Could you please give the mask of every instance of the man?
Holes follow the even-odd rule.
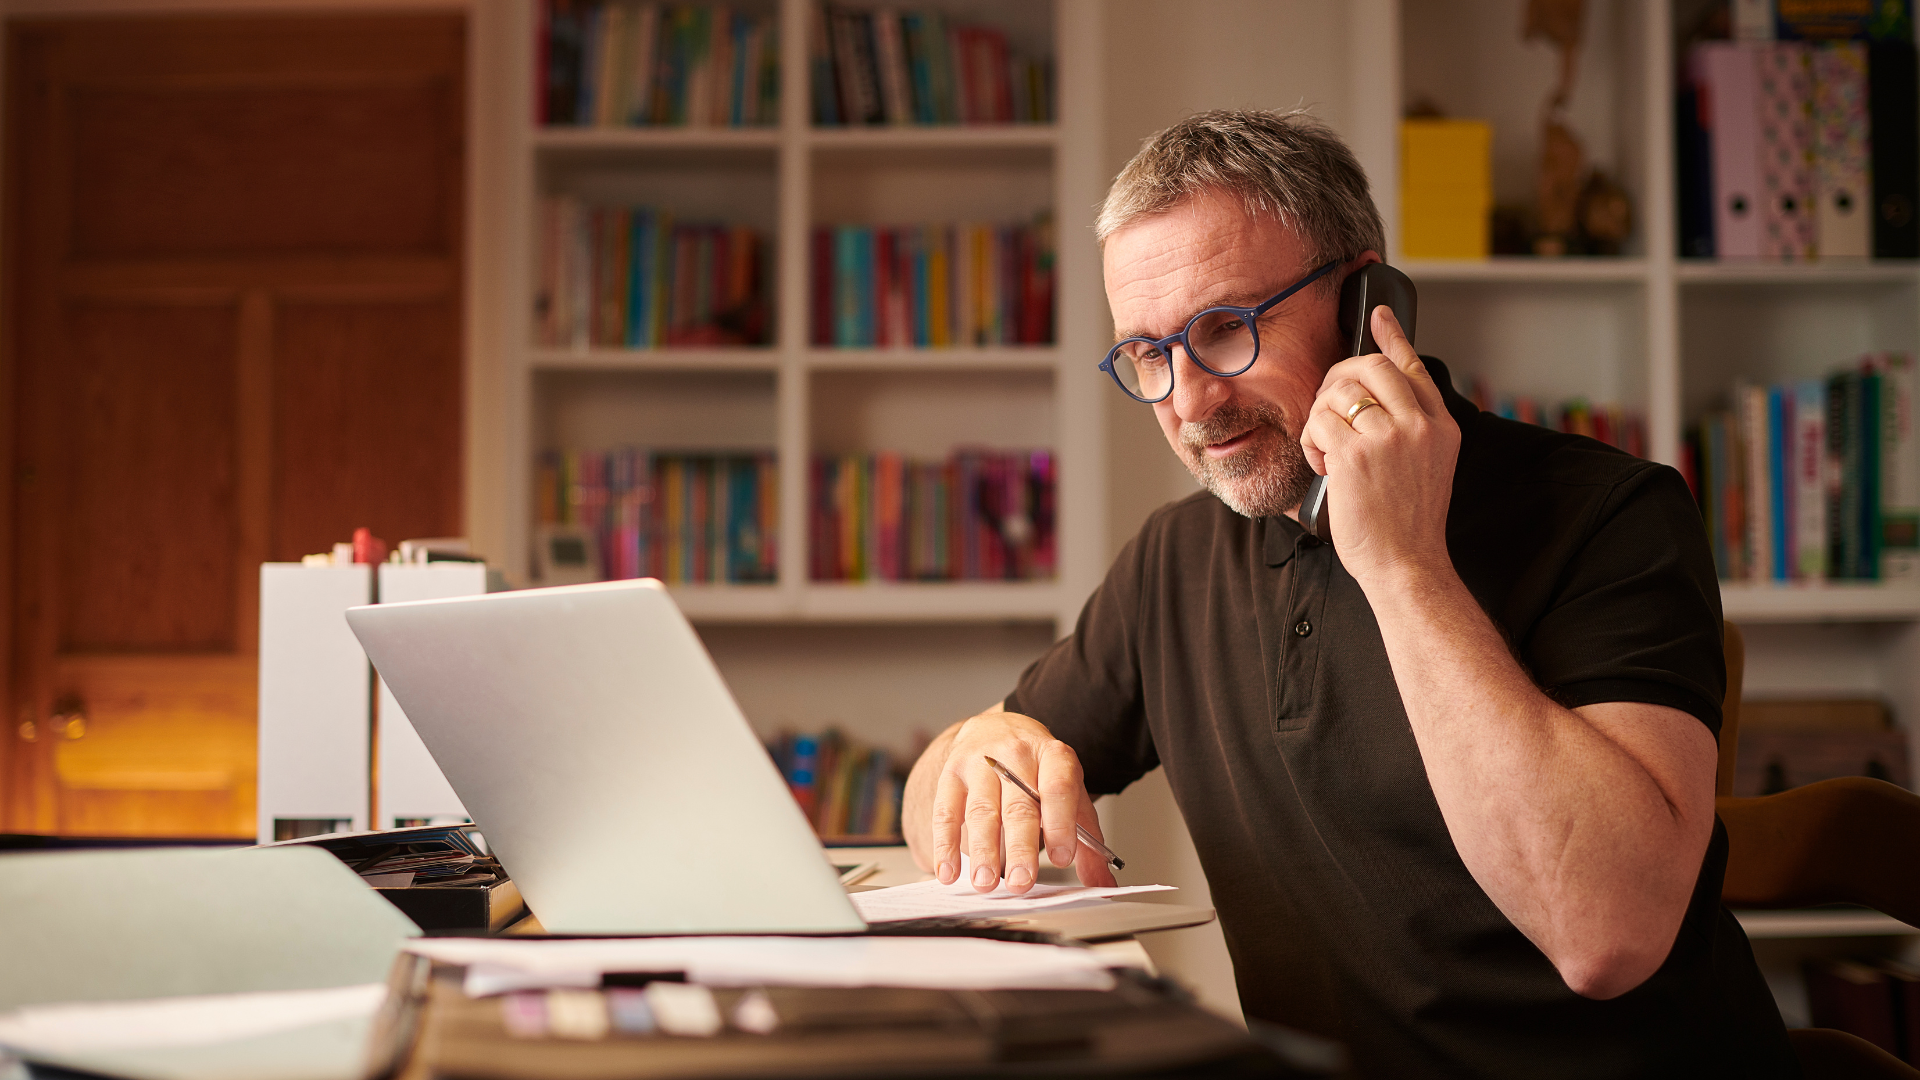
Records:
[[[1090,796],[1114,792],[1163,764],[1206,871],[1248,1015],[1271,1018],[1287,981],[1325,977],[1354,1060],[1365,1076],[1795,1075],[1790,1048],[1742,931],[1718,903],[1727,843],[1713,812],[1719,702],[1724,692],[1719,591],[1697,511],[1677,473],[1589,441],[1480,414],[1453,390],[1443,365],[1419,359],[1385,307],[1369,314],[1384,354],[1345,359],[1336,306],[1341,282],[1385,248],[1363,171],[1333,134],[1301,114],[1200,114],[1153,137],[1113,183],[1099,221],[1107,293],[1120,340],[1107,362],[1122,390],[1151,405],[1171,446],[1208,490],[1158,510],[1121,554],[1069,636],[1028,669],[1005,702],[942,733],[917,763],[907,789],[906,829],[917,858],[943,881],[956,880],[966,854],[974,888],[1030,889],[1040,854],[1104,884],[1108,872],[1074,836],[1075,821],[1098,830]],[[1327,475],[1333,547],[1304,534],[1295,515],[1312,473]],[[983,763],[992,755],[1043,794],[1038,808]]]

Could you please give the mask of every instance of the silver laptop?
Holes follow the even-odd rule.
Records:
[[[559,933],[839,932],[864,928],[814,834],[691,627],[659,582],[637,580],[351,608],[347,621],[499,859],[547,931]]]

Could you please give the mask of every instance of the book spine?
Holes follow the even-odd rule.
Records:
[[[1861,377],[1857,372],[1846,372],[1837,377],[1836,384],[1830,386],[1830,393],[1838,403],[1837,418],[1838,424],[1829,441],[1837,443],[1837,504],[1834,515],[1837,531],[1838,577],[1851,580],[1864,577],[1862,563],[1863,547],[1859,533],[1863,520],[1861,483],[1862,469],[1861,415],[1862,394]]]
[[[1748,42],[1715,42],[1695,46],[1699,77],[1696,81],[1707,97],[1712,156],[1711,171],[1714,189],[1713,231],[1716,254],[1720,259],[1755,258],[1761,255],[1760,154],[1757,64],[1758,51],[1766,46]]]
[[[1920,129],[1920,71],[1916,70],[1916,49],[1911,40],[1881,40],[1869,44],[1868,82],[1871,176],[1875,214],[1872,229],[1873,256],[1883,258],[1913,258],[1920,255],[1920,160],[1920,141],[1914,133]]]
[[[653,122],[653,96],[656,62],[660,41],[661,11],[658,3],[644,3],[638,6],[634,21],[623,123],[630,125],[645,125]]]
[[[829,7],[821,2],[810,5],[808,28],[808,52],[813,116],[816,126],[836,126],[844,122],[838,100],[838,85],[831,42]]]
[[[1680,234],[1677,248],[1683,257],[1708,258],[1714,256],[1713,229],[1713,185],[1711,171],[1711,147],[1707,126],[1703,119],[1703,94],[1689,77],[1683,77],[1676,95],[1676,153],[1679,178],[1677,195]]]
[[[595,100],[598,90],[598,64],[603,34],[604,8],[597,4],[589,6],[583,4],[579,56],[579,77],[572,123],[582,126],[591,126],[595,115]]]
[[[888,9],[882,9],[873,13],[872,19],[884,118],[890,125],[905,125],[912,121],[912,107],[899,12]]]
[[[1818,380],[1802,380],[1794,385],[1794,520],[1796,563],[1794,578],[1805,581],[1818,581],[1826,576],[1828,566],[1825,475],[1827,409],[1824,384]]]
[[[1861,520],[1859,526],[1860,545],[1859,564],[1862,578],[1875,579],[1879,577],[1882,530],[1880,467],[1883,449],[1881,434],[1881,374],[1868,369],[1860,375],[1859,454],[1861,474],[1859,479]]]
[[[1866,46],[1853,42],[1824,42],[1813,51],[1813,111],[1816,190],[1816,230],[1819,258],[1865,258],[1871,254],[1871,216],[1869,202],[1869,129]]]
[[[1762,199],[1762,256],[1773,261],[1804,261],[1813,258],[1815,212],[1810,49],[1799,42],[1773,42],[1758,51],[1760,166]]]
[[[1909,583],[1920,581],[1920,444],[1916,443],[1913,413],[1917,381],[1914,364],[1909,354],[1893,353],[1881,357],[1881,453],[1880,472],[1881,496],[1881,578],[1886,581]]]
[[[856,336],[854,344],[871,348],[876,342],[875,280],[875,228],[860,226],[854,229],[853,253],[854,261],[854,278],[853,282],[856,317]]]
[[[1744,387],[1739,394],[1742,407],[1742,436],[1746,452],[1746,500],[1748,511],[1748,567],[1750,580],[1765,581],[1771,576],[1774,564],[1772,545],[1772,441],[1769,430],[1768,394],[1764,387]]]
[[[593,122],[595,126],[607,127],[616,124],[625,98],[624,74],[626,67],[624,62],[629,46],[629,6],[623,3],[611,2],[601,5],[602,22],[596,66]]]
[[[1774,386],[1768,392],[1768,475],[1770,522],[1769,550],[1771,557],[1770,575],[1774,581],[1788,581],[1794,560],[1790,544],[1794,536],[1788,526],[1793,519],[1789,498],[1791,471],[1787,458],[1792,438],[1790,402],[1780,386]]]

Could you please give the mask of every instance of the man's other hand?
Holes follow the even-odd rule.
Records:
[[[1076,753],[1033,718],[995,708],[949,728],[924,751],[909,780],[903,816],[907,837],[919,863],[948,885],[959,878],[962,852],[971,861],[971,886],[984,893],[1004,885],[1010,892],[1025,893],[1035,884],[1043,842],[1049,861],[1058,868],[1073,864],[1082,883],[1109,886],[1116,883],[1101,855],[1077,841],[1075,823],[1104,840]],[[985,761],[991,755],[1041,794],[1041,806],[1001,777]]]

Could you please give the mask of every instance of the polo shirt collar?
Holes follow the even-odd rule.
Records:
[[[1303,541],[1309,545],[1317,545],[1320,541],[1306,535],[1302,527],[1293,519],[1283,514],[1265,519],[1264,560],[1267,566],[1276,568],[1285,565],[1294,555]],[[1439,387],[1449,411],[1461,429],[1460,459],[1464,459],[1474,429],[1473,420],[1478,414],[1478,408],[1454,389],[1449,372],[1444,363],[1432,357],[1422,356],[1429,373]]]

